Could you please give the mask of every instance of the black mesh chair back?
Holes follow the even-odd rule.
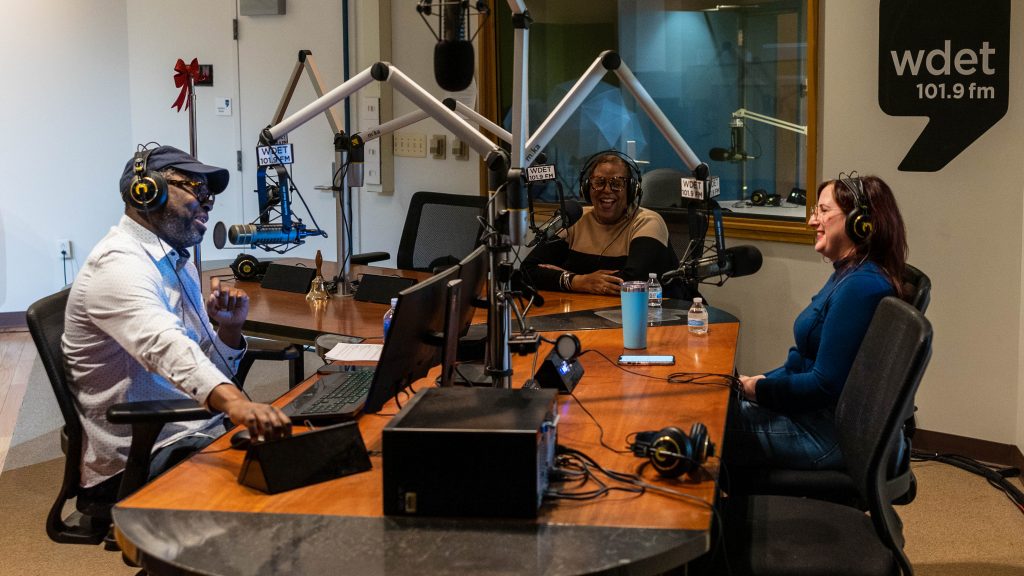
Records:
[[[396,260],[398,269],[432,272],[436,269],[457,264],[478,245],[481,227],[478,217],[483,216],[488,198],[484,196],[452,194],[420,191],[413,194],[401,238]]]
[[[899,442],[903,416],[913,405],[915,395],[931,356],[932,328],[927,319],[914,307],[895,297],[887,297],[879,304],[851,370],[836,410],[838,440],[844,456],[848,473],[860,495],[867,504],[869,513],[880,537],[896,557],[904,573],[911,573],[909,562],[902,551],[903,545],[902,525],[892,505],[892,500],[905,493],[906,487],[893,485],[889,480],[889,469]]]
[[[903,279],[904,299],[922,313],[925,313],[930,302],[930,298],[931,282],[929,277],[919,269],[909,264],[906,264]]]
[[[65,423],[62,432],[62,443],[65,454],[64,475],[59,493],[47,516],[46,525],[47,534],[54,542],[95,544],[100,542],[106,534],[110,523],[110,509],[114,502],[99,502],[87,501],[79,497],[80,470],[83,442],[83,429],[69,384],[61,344],[64,328],[65,311],[70,289],[65,289],[57,293],[43,298],[29,306],[26,316],[29,329],[55,395]],[[74,498],[79,512],[73,514],[66,520],[61,516],[65,503]]]

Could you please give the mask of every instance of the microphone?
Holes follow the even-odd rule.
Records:
[[[759,249],[751,245],[741,245],[724,250],[724,264],[720,265],[718,255],[714,255],[692,260],[683,264],[676,270],[667,272],[662,275],[662,282],[667,283],[678,278],[687,283],[697,283],[709,278],[720,276],[731,277],[740,277],[754,274],[761,269],[763,261],[762,255]]]
[[[302,238],[312,235],[320,235],[320,231],[310,231],[298,226],[292,226],[288,230],[284,230],[281,224],[265,224],[261,225],[251,224],[235,224],[228,229],[228,239],[231,244],[238,245],[273,245],[291,243],[302,244]]]
[[[709,153],[710,159],[716,161],[739,162],[756,159],[756,156],[751,155],[731,149],[716,147],[710,149]]]
[[[465,38],[469,16],[469,2],[465,0],[440,0],[438,12],[440,35],[435,34],[439,40],[434,49],[434,73],[437,84],[443,89],[450,92],[462,91],[469,87],[474,77],[474,50],[471,42]],[[425,18],[433,13],[432,0],[421,0],[417,6],[417,10]]]
[[[505,190],[509,232],[509,237],[512,244],[518,246],[523,245],[528,228],[527,224],[530,205],[527,187],[523,184],[522,169],[514,169],[509,171],[504,187]]]
[[[533,240],[526,247],[531,247],[548,242],[557,236],[558,233],[569,228],[580,219],[583,213],[583,209],[582,204],[574,200],[570,200],[566,202],[564,211],[560,210],[556,212],[554,216],[536,230]]]
[[[346,177],[350,188],[357,188],[364,186],[364,147],[361,142],[358,146],[354,146],[348,153],[348,165]]]

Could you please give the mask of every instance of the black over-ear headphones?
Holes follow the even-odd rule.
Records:
[[[133,162],[133,177],[127,189],[121,193],[124,202],[139,211],[149,212],[158,210],[166,204],[168,196],[168,187],[165,178],[159,173],[148,170],[147,165],[148,157],[154,149],[146,149],[135,152]]]
[[[598,164],[600,159],[608,155],[613,155],[623,160],[629,170],[630,174],[626,189],[627,193],[627,201],[629,205],[639,204],[642,193],[642,178],[640,170],[635,161],[627,155],[614,149],[610,149],[593,154],[586,162],[579,175],[580,195],[586,202],[590,204],[590,177],[593,170]]]
[[[840,173],[839,180],[854,194],[854,206],[847,215],[845,225],[847,235],[857,244],[866,242],[873,231],[873,222],[867,195],[864,191],[861,178],[854,171],[849,174]]]
[[[780,206],[782,201],[781,196],[777,194],[768,193],[765,189],[757,189],[752,192],[750,199],[750,203],[754,206]]]
[[[251,255],[243,253],[238,255],[234,261],[229,265],[236,278],[243,281],[258,281],[262,279],[269,265],[269,262],[259,262],[258,259]]]
[[[689,437],[677,427],[672,426],[656,431],[637,432],[630,447],[634,455],[648,458],[650,463],[662,477],[675,478],[685,473],[694,477],[709,456],[714,456],[715,446],[709,439],[707,430],[704,424],[697,422],[692,425]]]

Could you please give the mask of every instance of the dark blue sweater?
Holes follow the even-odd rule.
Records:
[[[862,265],[835,272],[797,318],[794,324],[795,345],[790,349],[786,362],[783,366],[766,373],[766,377],[756,384],[757,403],[784,413],[802,412],[835,407],[861,343],[878,304],[886,296],[893,295],[895,291],[880,269],[871,261]]]

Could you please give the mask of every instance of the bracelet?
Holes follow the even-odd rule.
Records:
[[[564,271],[561,275],[559,279],[559,285],[562,290],[568,292],[572,291],[572,279],[577,275],[568,271]]]

